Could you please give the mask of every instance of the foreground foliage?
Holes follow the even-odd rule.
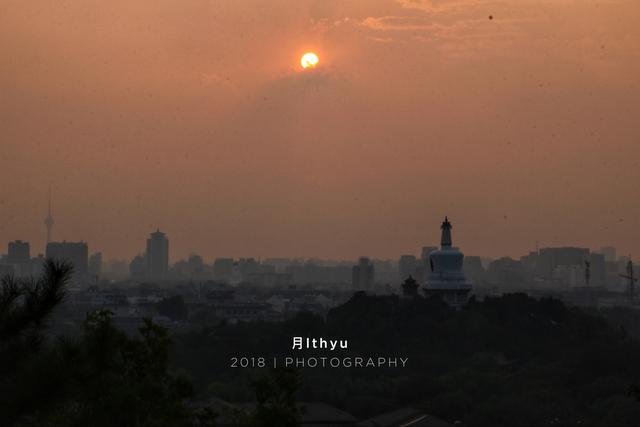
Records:
[[[255,372],[228,368],[230,357],[260,355],[328,356],[327,351],[291,351],[291,337],[300,336],[349,339],[349,349],[329,356],[401,356],[410,358],[406,369],[302,369],[298,399],[305,401],[321,401],[335,405],[362,418],[404,406],[415,406],[451,422],[458,421],[467,426],[503,426],[507,427],[552,425],[583,426],[635,426],[640,418],[640,404],[636,398],[640,393],[640,345],[617,324],[608,322],[598,313],[569,308],[556,299],[533,299],[521,293],[488,298],[482,301],[473,300],[458,312],[438,301],[421,298],[406,301],[394,296],[370,296],[360,292],[345,304],[331,311],[326,319],[305,312],[284,323],[220,324],[177,337],[171,362],[188,370],[198,393],[214,395],[232,401],[250,400],[252,396],[248,385]]]
[[[37,280],[17,280],[11,277],[2,278],[0,293],[0,420],[2,426],[47,427],[83,426],[102,427],[176,427],[185,426],[214,427],[220,414],[207,410],[197,410],[190,402],[194,395],[191,381],[168,370],[168,359],[171,342],[167,330],[146,319],[137,337],[130,337],[113,326],[110,311],[98,311],[88,314],[79,335],[71,338],[47,336],[47,322],[58,305],[63,301],[72,270],[69,264],[47,261],[42,277]],[[299,426],[299,416],[294,403],[298,380],[296,372],[280,371],[273,374],[263,374],[254,378],[252,386],[258,403],[253,411],[239,411],[233,415],[240,427]]]
[[[129,337],[112,325],[110,312],[100,311],[87,316],[80,334],[71,338],[48,336],[46,322],[64,297],[71,267],[47,261],[42,279],[25,282],[4,277],[0,291],[0,412],[3,426],[215,426],[218,413],[194,410],[189,401],[215,396],[232,402],[257,401],[253,410],[234,413],[237,426],[299,426],[300,418],[296,401],[323,401],[364,418],[405,406],[414,406],[439,417],[469,426],[635,426],[640,418],[640,343],[631,337],[637,335],[637,312],[622,309],[588,310],[569,308],[554,298],[536,300],[519,293],[472,301],[458,312],[439,301],[420,298],[405,301],[395,296],[370,296],[360,292],[325,318],[305,312],[286,322],[207,326],[170,338],[166,330],[146,320],[137,337]],[[291,356],[291,337],[300,336],[348,339],[350,348],[331,354],[341,357],[370,356],[408,356],[408,366],[403,369],[304,369],[299,373],[283,370],[269,376],[266,370],[232,369],[229,364],[231,356]],[[305,351],[304,356],[327,356],[326,351]]]
[[[2,371],[0,379],[0,409],[3,425],[46,426],[173,426],[188,425],[192,416],[182,401],[193,393],[189,382],[167,372],[167,360],[170,341],[166,330],[146,320],[139,339],[130,338],[112,326],[110,312],[101,311],[88,315],[80,335],[73,338],[47,337],[45,325],[55,306],[62,301],[71,272],[70,266],[47,261],[42,279],[26,282],[7,277],[3,281],[0,296],[0,356]]]

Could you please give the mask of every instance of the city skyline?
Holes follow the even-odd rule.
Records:
[[[223,250],[210,256],[194,250],[189,250],[183,255],[172,254],[168,244],[171,240],[166,231],[156,227],[155,231],[148,232],[146,240],[146,250],[143,245],[131,255],[124,256],[120,251],[117,256],[108,254],[106,260],[116,261],[123,260],[130,261],[137,257],[144,256],[149,253],[150,245],[156,235],[166,242],[164,249],[158,249],[163,252],[164,263],[170,266],[178,262],[184,261],[193,256],[200,256],[205,262],[223,259],[256,259],[260,260],[273,259],[306,260],[345,262],[356,262],[370,258],[377,261],[398,261],[400,271],[404,268],[410,269],[415,267],[415,263],[425,259],[425,253],[437,249],[437,245],[432,247],[430,242],[405,251],[396,253],[386,256],[377,256],[364,252],[350,258],[331,255],[324,256],[316,254],[307,255],[301,254],[263,254],[259,255],[242,253],[238,254],[232,254]],[[520,254],[513,255],[505,253],[499,253],[495,255],[481,252],[469,254],[489,261],[503,258],[520,259],[525,258],[532,253],[538,253],[540,249],[551,248],[570,248],[585,249],[594,253],[599,253],[613,259],[629,259],[635,262],[636,258],[632,254],[621,251],[616,246],[604,245],[591,247],[572,244],[546,245],[540,245],[540,242],[536,242],[535,246]],[[92,247],[90,243],[83,239],[54,239],[50,242],[46,242],[42,252],[35,247],[31,254],[33,257],[45,255],[47,245],[51,243],[55,244],[64,243],[74,244],[79,243],[87,245],[91,254],[99,254],[101,258],[105,254],[99,247]],[[31,245],[29,241],[21,239],[8,240],[9,247],[15,243]],[[456,249],[462,245],[456,244]],[[47,226],[47,236],[49,230]]]
[[[355,253],[345,256],[337,256],[335,251],[324,254],[316,253],[288,253],[280,252],[259,254],[255,253],[235,253],[225,252],[224,248],[214,247],[205,247],[201,252],[189,247],[188,243],[174,244],[169,254],[171,262],[186,259],[190,256],[196,254],[212,260],[225,257],[240,258],[245,258],[249,257],[261,259],[265,258],[316,259],[347,261],[357,260],[363,256],[381,260],[391,260],[406,255],[414,255],[420,259],[420,250],[438,242],[430,240],[426,241],[417,241],[416,246],[395,253],[385,252],[381,255],[367,252],[367,248],[363,248],[363,252]],[[595,251],[611,246],[611,242],[589,245],[582,245],[569,242],[563,242],[557,239],[551,244],[536,240],[533,246],[526,248],[520,253],[511,253],[498,251],[470,252],[487,259],[495,259],[503,257],[508,257],[516,259],[542,247],[583,247]],[[98,241],[95,247],[89,247],[92,253],[98,252],[102,254],[106,254],[108,259],[131,259],[138,255],[146,253],[143,246],[123,250],[116,246],[113,253],[103,250]],[[38,254],[44,254],[51,231],[49,220],[53,226],[51,211],[51,187],[49,190],[48,209],[44,224],[47,238],[43,239],[42,252],[37,244],[32,246],[34,256]],[[90,243],[87,239],[79,238],[69,235],[69,238],[52,239],[51,242],[83,242]],[[618,246],[613,245],[619,256],[625,256],[635,260],[633,253],[622,250]],[[145,240],[149,234],[153,234],[153,229],[159,232],[162,227],[155,226],[146,232]],[[6,240],[9,242],[24,240],[30,242],[34,242],[24,238],[17,237]],[[174,245],[180,250],[174,252]],[[428,234],[434,234],[432,229]],[[464,237],[459,241],[464,242]],[[487,247],[483,249],[491,249]]]

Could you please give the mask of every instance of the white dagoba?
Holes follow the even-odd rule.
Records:
[[[459,248],[452,246],[451,232],[452,226],[447,217],[445,219],[441,226],[442,231],[441,242],[441,249],[431,252],[429,258],[430,268],[427,274],[424,292],[427,297],[436,296],[440,297],[448,304],[455,307],[463,305],[468,300],[468,295],[472,288],[472,284],[466,278],[463,271],[464,254],[457,249]]]

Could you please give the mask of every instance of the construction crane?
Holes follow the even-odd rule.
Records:
[[[587,301],[587,305],[589,306],[593,306],[594,304],[592,291],[590,287],[591,269],[591,263],[588,259],[584,261],[585,267],[585,272],[584,270],[585,280]]]
[[[591,270],[590,271],[591,266],[591,262],[587,260],[584,261],[585,265],[585,283],[587,288],[588,288],[590,284]]]
[[[639,279],[634,277],[634,271],[633,264],[630,259],[627,264],[626,270],[627,274],[620,274],[620,277],[627,279],[627,295],[628,301],[630,305],[634,303],[635,283]]]

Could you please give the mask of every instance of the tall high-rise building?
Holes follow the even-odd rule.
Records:
[[[360,257],[358,264],[353,266],[352,271],[352,285],[353,289],[358,290],[369,290],[373,289],[374,285],[375,270],[373,265],[367,257]]]
[[[88,246],[86,242],[64,242],[51,242],[46,245],[46,257],[58,261],[70,262],[73,266],[73,280],[79,280],[88,274]]]
[[[17,240],[8,243],[8,251],[6,259],[8,263],[25,263],[30,261],[30,247],[29,243],[21,240]]]
[[[169,262],[169,242],[165,234],[157,229],[156,232],[151,233],[146,245],[146,273],[148,278],[155,279],[162,279],[166,278]]]

